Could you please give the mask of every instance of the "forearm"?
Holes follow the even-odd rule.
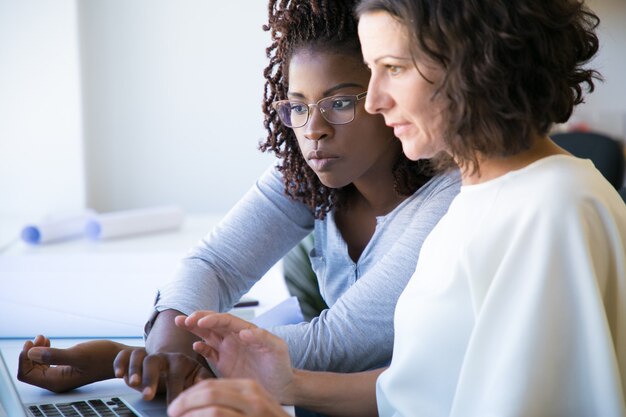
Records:
[[[192,346],[195,341],[200,340],[197,336],[175,325],[174,318],[182,313],[176,310],[170,309],[162,311],[158,314],[146,339],[145,347],[147,352],[151,354],[155,353],[172,352],[185,354],[191,357],[199,357],[193,350]]]
[[[283,402],[291,404],[326,415],[341,416],[377,416],[376,389],[376,379],[385,370],[382,368],[371,371],[347,374],[294,370],[294,378],[287,396]]]

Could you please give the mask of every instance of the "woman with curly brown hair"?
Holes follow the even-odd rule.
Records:
[[[203,374],[191,345],[196,337],[174,325],[173,316],[198,310],[227,311],[278,259],[313,230],[316,245],[310,255],[325,301],[330,307],[310,322],[270,329],[287,342],[293,363],[304,369],[351,372],[382,367],[389,363],[393,341],[393,312],[397,298],[414,270],[422,241],[442,216],[461,185],[457,171],[433,176],[428,161],[411,161],[402,154],[402,146],[380,115],[369,115],[364,109],[370,73],[363,63],[353,10],[356,1],[270,1],[268,29],[273,41],[267,52],[270,64],[265,71],[266,81],[263,108],[268,136],[260,149],[274,152],[280,161],[268,170],[216,228],[183,261],[176,280],[161,289],[156,305],[157,314],[146,341],[146,350],[125,350],[117,360],[118,376],[129,376],[131,385],[143,390],[148,398],[155,394],[160,369],[170,369],[168,396],[172,397]],[[37,363],[58,363],[56,354],[69,365],[67,352],[42,348],[50,343],[40,337],[26,344],[22,357],[21,380],[46,387],[71,388],[90,381],[94,373],[81,369],[62,381],[54,381],[55,368],[36,367]],[[111,364],[121,346],[105,342],[91,342],[73,353],[85,355],[101,349],[102,364]],[[112,377],[112,365],[97,377]],[[79,357],[68,356],[78,364]]]
[[[388,369],[351,374],[317,373],[290,369],[285,345],[275,336],[227,314],[199,312],[175,321],[204,339],[195,349],[230,374],[255,378],[275,399],[333,415],[429,416],[477,417],[492,416],[626,416],[626,207],[617,192],[589,161],[573,157],[550,140],[548,132],[553,123],[565,122],[599,74],[585,66],[598,50],[597,17],[579,0],[363,0],[358,9],[363,58],[372,71],[365,106],[371,114],[382,114],[402,143],[405,155],[412,159],[433,158],[443,165],[453,163],[461,168],[463,186],[447,212],[423,244],[415,273],[400,297],[396,307],[393,359]],[[230,415],[282,416],[257,383],[249,380],[203,381],[182,394],[168,409],[172,417],[229,410]]]

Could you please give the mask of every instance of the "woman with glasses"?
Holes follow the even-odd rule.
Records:
[[[458,171],[435,176],[428,161],[412,161],[403,155],[401,144],[381,116],[365,112],[369,72],[362,59],[353,10],[355,1],[287,1],[270,1],[268,26],[272,41],[267,51],[270,63],[265,72],[266,81],[263,107],[267,137],[260,149],[275,153],[280,162],[268,170],[225,218],[183,261],[176,280],[160,290],[145,349],[124,350],[117,359],[118,376],[126,376],[132,386],[143,390],[148,399],[154,395],[161,370],[170,369],[166,382],[170,398],[205,374],[191,345],[197,337],[175,326],[174,317],[181,313],[189,314],[197,310],[227,311],[267,270],[304,237],[313,231],[315,246],[309,255],[325,301],[330,307],[310,322],[271,328],[272,332],[286,341],[293,364],[303,369],[351,372],[377,368],[389,364],[393,339],[393,314],[395,302],[413,272],[423,240],[445,212],[459,189]],[[56,389],[69,389],[97,378],[113,377],[111,363],[122,347],[108,342],[94,342],[82,345],[73,356],[58,350],[32,348],[49,345],[47,339],[40,337],[26,345],[21,359],[20,380],[49,388],[54,379]],[[98,350],[105,370],[99,374],[86,370]],[[48,368],[41,362],[82,366],[55,379],[63,368]],[[90,361],[78,362],[89,354]],[[64,364],[54,359],[62,356]]]
[[[382,114],[402,143],[405,155],[411,159],[428,158],[439,164],[460,165],[463,185],[459,194],[423,244],[415,273],[400,297],[396,307],[393,359],[388,369],[351,374],[316,373],[292,369],[280,339],[228,314],[200,312],[175,320],[205,339],[195,347],[228,375],[254,377],[264,388],[250,380],[203,381],[179,396],[168,410],[172,417],[189,415],[284,416],[264,391],[283,403],[302,405],[331,415],[461,417],[509,416],[626,417],[626,207],[616,191],[588,160],[577,159],[552,142],[547,135],[552,124],[565,122],[583,98],[585,89],[592,90],[599,73],[585,66],[598,50],[597,16],[578,0],[361,0],[359,30],[364,60],[372,71],[365,106],[371,114]]]

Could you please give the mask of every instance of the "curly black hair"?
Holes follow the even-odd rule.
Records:
[[[489,157],[504,157],[514,155],[531,147],[533,135],[546,135],[554,123],[564,122],[570,117],[574,106],[583,102],[585,85],[590,93],[594,88],[594,80],[602,80],[599,72],[584,67],[598,51],[599,42],[595,32],[600,19],[579,0],[362,0],[357,8],[357,15],[379,11],[387,12],[407,28],[412,44],[414,58],[424,54],[444,68],[445,74],[436,92],[448,101],[447,131],[444,139],[454,158],[462,166],[474,171],[478,168],[478,154]]]
[[[337,53],[362,59],[354,10],[357,0],[270,0],[268,8],[268,23],[262,28],[271,34],[272,44],[265,50],[270,62],[264,71],[265,84],[262,108],[264,113],[264,126],[267,132],[267,139],[258,147],[264,152],[271,151],[282,161],[279,168],[284,178],[285,192],[291,197],[306,204],[313,212],[316,218],[321,219],[333,208],[338,209],[345,206],[347,198],[353,189],[352,184],[337,190],[324,186],[314,172],[307,164],[301,153],[293,130],[284,126],[272,106],[273,101],[287,99],[289,61],[294,52],[302,48],[315,51]],[[395,191],[401,195],[411,195],[429,179],[431,174],[428,161],[411,161],[400,153],[393,169]]]

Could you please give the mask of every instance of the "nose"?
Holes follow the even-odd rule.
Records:
[[[331,133],[332,127],[326,120],[322,115],[320,109],[316,106],[311,106],[310,112],[309,119],[304,127],[304,135],[307,139],[312,140],[321,140],[328,137]]]
[[[389,95],[385,93],[381,80],[372,71],[368,86],[368,91],[365,102],[365,110],[369,113],[374,114],[378,114],[389,108],[391,106],[392,102]]]

